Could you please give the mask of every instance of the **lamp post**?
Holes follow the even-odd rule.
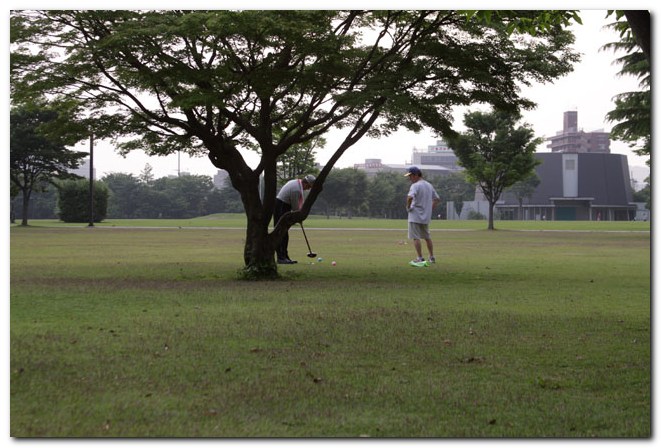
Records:
[[[93,132],[90,135],[90,156],[89,165],[90,165],[89,178],[89,223],[88,227],[94,227],[94,181],[93,176],[94,172],[93,165],[93,145],[94,141]]]

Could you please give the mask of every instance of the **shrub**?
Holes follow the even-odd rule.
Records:
[[[468,213],[467,219],[470,220],[484,220],[486,219],[485,215],[473,210]]]
[[[78,180],[71,180],[60,182],[58,189],[58,215],[61,220],[68,223],[81,223],[90,221],[89,212],[89,180],[83,179]],[[94,182],[94,222],[100,222],[104,220],[107,215],[108,190],[105,184]]]

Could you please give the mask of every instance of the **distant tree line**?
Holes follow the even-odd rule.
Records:
[[[402,173],[382,172],[370,177],[363,171],[352,168],[333,169],[325,182],[323,191],[312,210],[314,214],[330,216],[338,216],[350,218],[354,216],[394,219],[404,219],[408,216],[405,207],[405,199],[411,184]],[[447,175],[435,176],[425,175],[426,179],[434,185],[441,197],[441,202],[434,211],[435,217],[447,218],[447,201],[454,201],[456,207],[460,209],[464,201],[473,200],[475,193],[475,184],[468,182],[462,171]]]
[[[110,219],[161,218],[184,219],[218,213],[243,213],[244,209],[238,192],[230,184],[219,188],[214,186],[211,177],[200,175],[186,175],[154,179],[148,165],[139,176],[122,173],[110,173],[94,183],[108,191],[106,217]],[[404,219],[407,215],[404,205],[410,183],[402,174],[383,172],[369,178],[364,171],[352,168],[332,169],[323,190],[311,213],[331,217],[343,217],[350,218],[355,216],[394,219]],[[435,209],[435,216],[446,219],[446,203],[453,200],[459,211],[463,201],[474,199],[475,185],[467,181],[462,173],[454,173],[446,176],[425,176],[439,191],[443,202]],[[68,181],[62,181],[46,191],[33,193],[30,203],[29,215],[31,219],[61,219],[61,208],[58,202],[58,192]],[[12,199],[12,209],[17,219],[21,217],[21,193]],[[80,208],[88,207],[87,197],[80,197]]]
[[[122,219],[141,218],[176,218],[183,219],[221,212],[238,212],[243,210],[235,206],[237,201],[240,208],[238,194],[235,199],[229,189],[216,190],[209,176],[187,175],[176,177],[165,177],[158,179],[151,179],[124,173],[111,173],[94,183],[108,190],[107,210],[97,212],[108,218]],[[30,204],[29,215],[31,219],[53,219],[62,218],[61,196],[71,181],[55,182],[54,187],[45,192],[33,193]],[[18,219],[21,214],[20,209],[21,197],[20,192],[12,202],[12,209]],[[88,204],[88,196],[78,198],[84,207]]]

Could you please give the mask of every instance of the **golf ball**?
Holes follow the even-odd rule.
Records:
[[[333,265],[331,266],[336,266],[337,263],[334,261],[333,260],[331,264]]]
[[[320,257],[318,258],[317,259],[318,262],[322,262],[323,260],[324,259]]]

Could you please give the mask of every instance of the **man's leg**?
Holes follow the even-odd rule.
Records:
[[[421,242],[419,239],[415,239],[413,240],[414,244],[414,247],[416,251],[417,255],[417,258],[420,259],[422,258],[422,251]]]
[[[426,238],[428,239],[425,239],[429,255],[430,260],[434,259],[433,241],[432,240],[431,238]]]
[[[287,231],[282,239],[280,243],[276,248],[277,257],[278,261],[285,260],[289,260],[288,251],[288,246],[289,236]],[[274,227],[281,217],[283,215],[292,208],[287,204],[277,199],[274,209]]]

